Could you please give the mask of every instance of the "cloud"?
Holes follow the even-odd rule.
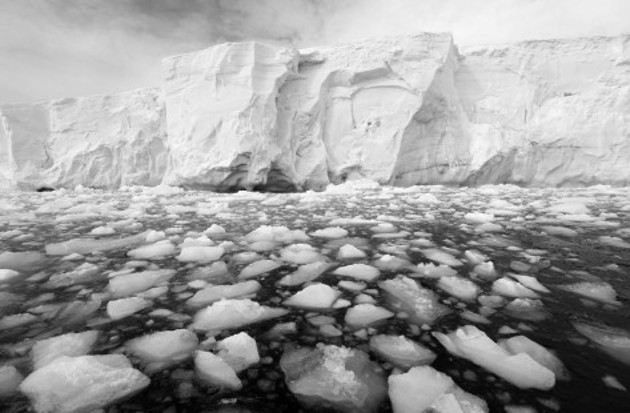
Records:
[[[298,46],[339,43],[370,37],[426,31],[452,31],[458,44],[496,43],[532,39],[617,34],[630,31],[630,2],[626,0],[22,0],[0,0],[0,102],[48,100],[57,97],[103,94],[159,84],[161,77],[159,61],[164,56],[188,52],[226,41],[256,40]]]

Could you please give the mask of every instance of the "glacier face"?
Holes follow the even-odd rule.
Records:
[[[35,105],[11,105],[0,107],[0,186],[7,188],[17,188],[30,190],[46,187],[53,188],[82,186],[102,188],[117,188],[123,185],[156,185],[161,183],[167,166],[165,108],[159,89],[142,89],[111,96],[63,99]]]
[[[413,36],[386,38],[333,47],[298,50],[253,42],[224,44],[163,60],[164,83],[160,89],[139,90],[112,96],[68,99],[33,105],[9,105],[0,107],[0,188],[72,187],[76,185],[109,188],[135,184],[148,185],[165,184],[216,190],[252,189],[278,191],[322,188],[329,183],[364,177],[392,185],[512,183],[529,186],[580,186],[599,183],[630,185],[630,36],[522,42],[516,44],[458,49],[449,34],[424,33]]]

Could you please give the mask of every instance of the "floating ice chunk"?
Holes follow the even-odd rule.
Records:
[[[5,282],[15,278],[19,276],[20,274],[19,272],[14,270],[8,269],[0,269],[0,282]]]
[[[20,373],[14,366],[10,365],[0,366],[0,398],[2,398],[10,396],[17,392],[20,385],[24,378]]]
[[[287,244],[295,242],[307,242],[310,238],[303,230],[289,230],[288,228],[281,226],[262,226],[246,235],[245,239],[248,243],[252,243],[260,241],[269,241],[283,243]]]
[[[546,311],[543,302],[537,299],[521,298],[516,298],[505,306],[504,311],[507,315],[518,319],[530,321],[540,321],[544,319],[548,316],[548,312]]]
[[[543,390],[551,389],[555,384],[555,376],[553,372],[537,362],[526,353],[511,354],[493,341],[483,332],[473,325],[466,325],[449,334],[434,332],[434,336],[452,355],[465,358],[482,367],[520,388],[535,388]]]
[[[380,356],[383,359],[404,370],[407,370],[413,366],[428,365],[432,363],[436,357],[435,353],[429,349],[415,342],[404,336],[382,335],[372,336],[369,343],[370,349]]]
[[[148,230],[146,234],[145,241],[146,243],[150,243],[151,244],[165,239],[166,235],[164,231],[160,231]]]
[[[355,292],[364,290],[367,287],[365,283],[346,280],[342,280],[337,283],[338,286],[349,291],[353,291]]]
[[[167,281],[175,275],[175,270],[169,269],[162,269],[160,270],[151,270],[121,275],[115,277],[109,280],[108,290],[114,298],[119,298],[131,296],[144,291],[160,283]]]
[[[307,309],[329,309],[341,294],[341,292],[325,284],[317,283],[308,286],[290,297],[284,301],[284,305],[292,307],[295,307]]]
[[[626,249],[630,249],[630,243],[629,243],[618,237],[610,236],[602,236],[598,237],[598,239],[601,243],[610,246],[617,248]]]
[[[109,355],[69,357],[63,356],[42,368],[36,370],[25,379],[20,386],[20,390],[30,399],[35,410],[40,413],[49,412],[53,413],[98,411],[106,406],[117,402],[136,394],[149,385],[150,381],[146,376],[132,367],[130,362],[124,355],[116,354]]]
[[[423,193],[414,198],[409,198],[408,197],[407,202],[420,204],[441,204],[442,202],[434,195],[430,193]]]
[[[255,279],[230,285],[210,285],[199,291],[187,301],[187,304],[192,307],[199,307],[206,306],[222,299],[238,298],[255,295],[261,286]]]
[[[106,310],[109,317],[114,320],[117,320],[125,318],[150,306],[151,302],[143,298],[135,297],[128,298],[124,298],[108,302]]]
[[[603,324],[581,321],[577,321],[572,323],[576,330],[598,345],[603,351],[612,357],[625,364],[630,366],[630,332],[622,329],[608,326]]]
[[[589,298],[606,304],[617,305],[621,304],[617,299],[617,295],[615,290],[609,283],[601,281],[596,282],[580,282],[573,284],[558,286],[560,289],[577,294],[583,297]]]
[[[219,246],[187,246],[183,247],[180,253],[176,258],[182,262],[206,262],[215,261],[221,258],[221,257],[225,252],[223,248]]]
[[[387,396],[387,385],[382,372],[378,365],[370,360],[367,354],[359,350],[329,345],[318,345],[318,348],[301,348],[285,351],[280,360],[280,366],[284,374],[287,386],[303,406],[316,412],[324,408],[344,412],[357,412],[376,413]]]
[[[558,226],[544,226],[540,228],[548,234],[554,236],[558,236],[570,238],[576,237],[578,234],[578,232],[570,228]]]
[[[78,356],[87,355],[91,350],[97,340],[99,335],[99,331],[87,331],[79,333],[69,333],[53,337],[39,341],[32,347],[32,351],[33,365],[35,370],[39,369],[50,363],[61,356]]]
[[[284,248],[280,251],[280,258],[285,261],[296,264],[306,264],[324,260],[324,257],[319,253],[317,249],[310,245],[301,243],[299,244],[293,244],[288,246]]]
[[[342,260],[351,259],[355,259],[366,258],[367,254],[353,245],[349,244],[346,244],[339,248],[337,255],[337,259]]]
[[[319,261],[313,263],[301,265],[296,271],[283,277],[278,283],[279,285],[286,286],[295,286],[316,279],[332,266],[328,263]]]
[[[440,412],[447,413],[488,413],[487,404],[481,399],[460,389],[450,377],[428,366],[418,366],[410,369],[407,373],[390,375],[388,379],[389,387],[389,395],[394,413]]]
[[[577,215],[580,214],[589,215],[589,209],[584,203],[580,202],[564,202],[566,203],[561,203],[553,205],[547,208],[548,212],[559,214],[573,214]]]
[[[153,244],[143,246],[129,251],[127,254],[129,256],[136,259],[144,259],[148,260],[155,259],[162,259],[168,256],[174,255],[176,253],[176,249],[174,245],[168,240],[163,240],[157,242]]]
[[[186,278],[190,280],[203,280],[209,282],[219,283],[233,280],[229,272],[227,265],[224,261],[216,261],[209,265],[204,266],[195,268]]]
[[[473,274],[483,279],[488,281],[495,280],[499,275],[496,270],[492,261],[487,261],[489,262],[484,262],[476,265],[473,270]]]
[[[418,263],[414,273],[409,274],[410,277],[418,278],[419,277],[433,278],[448,277],[453,277],[457,275],[457,271],[450,267],[445,265],[441,265],[437,266],[432,263]]]
[[[474,250],[466,250],[464,254],[465,259],[472,265],[478,265],[488,261],[489,258],[486,255]]]
[[[532,290],[543,293],[549,293],[551,292],[534,277],[530,276],[517,274],[509,274],[509,276],[516,279],[519,283]]]
[[[396,232],[398,228],[394,225],[390,223],[379,223],[379,224],[369,229],[373,232],[376,233],[391,233]]]
[[[227,232],[226,231],[223,227],[217,224],[212,224],[209,228],[204,231],[204,233],[208,236],[218,236],[223,235]]]
[[[493,293],[501,295],[508,297],[517,298],[537,298],[540,296],[535,292],[516,281],[506,277],[501,278],[496,280],[492,285],[492,289]]]
[[[260,361],[256,340],[244,332],[240,332],[240,333],[227,337],[219,342],[217,347],[218,351],[217,355],[233,368],[236,373],[243,371],[256,364]]]
[[[95,265],[91,263],[85,262],[73,270],[68,272],[52,275],[46,283],[46,286],[50,288],[55,288],[68,286],[76,284],[89,282],[95,280],[98,276],[99,272],[99,268]]]
[[[381,307],[376,306],[372,304],[359,304],[347,310],[345,317],[345,321],[348,326],[354,329],[359,329],[367,327],[379,322],[391,318],[395,314]]]
[[[475,301],[480,291],[479,287],[473,282],[467,279],[460,277],[441,277],[437,283],[437,287],[449,294],[463,301]]]
[[[394,309],[403,311],[410,315],[409,321],[416,324],[432,324],[434,321],[450,312],[449,308],[438,302],[439,298],[432,290],[423,288],[415,281],[399,274],[396,278],[379,282],[379,287],[386,292],[385,297],[390,306]]]
[[[5,316],[0,319],[0,331],[18,327],[26,325],[34,322],[38,320],[38,317],[32,314],[28,313],[19,313]]]
[[[220,357],[212,353],[203,351],[197,351],[194,359],[195,371],[198,378],[203,382],[233,391],[239,391],[242,387],[242,383],[233,368]]]
[[[602,380],[606,386],[625,392],[629,390],[625,387],[625,386],[621,384],[617,378],[609,374],[602,377]]]
[[[262,259],[261,255],[255,252],[251,251],[246,251],[234,254],[231,258],[232,262],[239,264],[246,264]]]
[[[97,240],[89,238],[77,238],[67,241],[59,243],[48,244],[45,248],[48,255],[67,255],[71,253],[78,253],[84,255],[97,251],[108,251],[121,248],[124,248],[145,242],[147,233],[141,233],[139,234],[122,238],[102,238]]]
[[[530,339],[524,336],[520,335],[498,341],[498,344],[512,354],[526,353],[527,354],[538,363],[552,371],[555,375],[557,380],[568,379],[568,373],[563,364],[551,351]]]
[[[281,267],[283,264],[274,260],[264,259],[252,263],[243,268],[238,276],[239,279],[247,279],[259,276],[265,274],[274,270]]]
[[[359,264],[354,264],[337,268],[333,273],[333,274],[341,276],[350,277],[359,280],[363,281],[370,282],[377,278],[380,274],[380,271],[376,268],[366,264],[357,263]]]
[[[475,224],[483,224],[492,222],[495,218],[493,214],[490,214],[478,212],[471,212],[466,214],[465,214],[463,219],[466,223]]]
[[[186,237],[179,247],[183,249],[186,247],[202,247],[215,246],[214,242],[210,239],[204,234],[196,238]]]
[[[131,354],[141,359],[147,373],[153,373],[162,370],[189,358],[198,345],[198,341],[197,337],[193,332],[183,329],[163,331],[154,333],[130,340],[125,343],[126,350]]]
[[[220,330],[236,328],[262,321],[283,316],[287,314],[288,310],[280,308],[274,308],[263,306],[256,302],[246,299],[226,299],[214,303],[210,306],[201,310],[195,315],[192,327],[199,330],[215,331]]]
[[[310,235],[317,238],[332,239],[344,238],[348,235],[348,231],[342,228],[338,227],[330,227],[328,228],[320,229],[310,233]]]
[[[109,226],[98,226],[100,227],[93,228],[90,232],[90,234],[99,236],[108,235],[112,235],[116,233],[115,229]]]
[[[426,249],[421,251],[426,258],[432,261],[452,267],[455,267],[463,265],[462,262],[449,253],[440,249],[434,248]]]
[[[381,257],[373,262],[374,266],[381,270],[388,271],[400,271],[409,268],[413,268],[412,264],[408,260],[397,257],[392,255],[386,254]]]

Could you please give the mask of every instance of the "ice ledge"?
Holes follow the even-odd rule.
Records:
[[[221,44],[201,51],[168,58],[163,60],[164,82],[159,89],[139,90],[116,95],[62,100],[30,105],[7,105],[0,107],[0,187],[29,189],[83,186],[115,189],[124,185],[168,185],[226,191],[243,189],[273,191],[317,189],[349,179],[365,178],[392,185],[512,183],[527,186],[580,186],[598,184],[630,185],[630,36],[531,41],[507,45],[466,47],[459,52],[450,34],[424,34],[375,39],[345,45],[297,50],[254,42]]]

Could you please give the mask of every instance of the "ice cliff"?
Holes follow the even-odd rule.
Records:
[[[498,46],[457,48],[449,34],[426,34],[388,38],[334,47],[299,50],[251,42],[225,44],[163,60],[164,84],[158,89],[140,90],[113,96],[69,99],[31,105],[0,106],[0,186],[7,188],[72,187],[76,185],[109,188],[135,184],[148,185],[165,184],[216,190],[252,189],[278,191],[322,188],[329,183],[364,177],[392,185],[512,183],[529,186],[580,186],[599,183],[630,185],[630,36],[525,42]]]

